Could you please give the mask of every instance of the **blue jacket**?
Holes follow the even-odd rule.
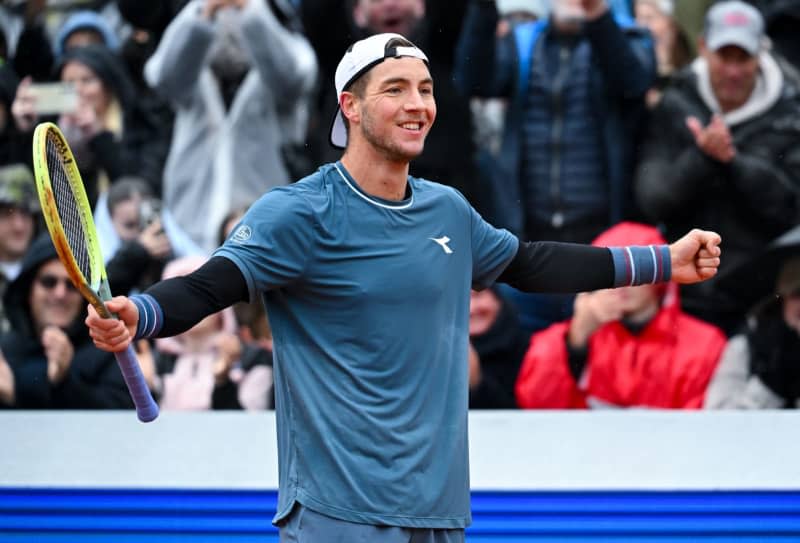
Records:
[[[509,34],[498,40],[495,35],[498,15],[493,3],[475,2],[470,6],[461,36],[456,64],[455,79],[460,88],[468,95],[486,97],[505,97],[509,99],[502,145],[491,181],[492,211],[489,220],[518,234],[524,234],[527,213],[522,204],[520,176],[522,126],[528,91],[533,53],[537,42],[549,31],[550,23],[546,20],[517,25]],[[584,33],[591,43],[590,95],[594,98],[593,109],[598,113],[602,135],[605,174],[608,180],[610,201],[609,224],[614,224],[629,214],[631,180],[634,162],[635,134],[644,113],[643,96],[656,79],[656,64],[651,37],[646,30],[635,27],[628,15],[613,16],[607,13],[595,21],[586,24]]]

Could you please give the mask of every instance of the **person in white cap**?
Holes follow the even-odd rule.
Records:
[[[726,259],[722,270],[735,267],[759,251],[765,244],[796,224],[800,205],[800,85],[795,71],[770,52],[765,37],[762,17],[753,6],[737,0],[715,3],[707,12],[704,31],[698,45],[700,56],[691,64],[673,76],[651,118],[635,177],[635,189],[638,203],[648,220],[665,225],[667,241],[676,239],[688,225],[702,225],[720,233],[726,241]],[[713,280],[702,284],[683,288],[681,294],[687,312],[722,328],[731,336],[741,324],[747,309],[736,292],[725,292]]]
[[[468,375],[468,333],[470,288],[482,289],[501,279],[526,290],[575,291],[664,280],[697,281],[713,276],[719,262],[719,236],[696,229],[672,246],[605,248],[544,242],[528,244],[484,221],[454,188],[408,175],[410,160],[421,152],[437,113],[426,54],[398,34],[378,34],[354,43],[345,53],[334,76],[339,105],[330,135],[333,142],[346,147],[342,159],[293,184],[272,190],[253,205],[210,261],[188,276],[162,281],[138,296],[116,298],[108,305],[123,321],[105,320],[94,314],[86,320],[97,347],[118,352],[134,337],[169,336],[183,331],[208,314],[233,303],[261,297],[266,304],[274,337],[274,378],[279,456],[279,498],[274,522],[280,527],[280,541],[333,543],[358,541],[451,543],[464,541],[464,528],[471,522],[467,435]]]

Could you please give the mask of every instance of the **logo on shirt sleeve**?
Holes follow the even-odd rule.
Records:
[[[252,236],[252,229],[247,225],[243,224],[238,227],[231,236],[231,241],[237,243],[243,243],[249,240]]]

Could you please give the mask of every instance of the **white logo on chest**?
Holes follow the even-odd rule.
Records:
[[[441,246],[445,254],[452,254],[453,250],[446,244],[451,241],[448,236],[443,236],[439,238],[428,238],[436,243]]]

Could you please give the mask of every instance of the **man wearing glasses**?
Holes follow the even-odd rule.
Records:
[[[4,304],[12,329],[0,337],[0,408],[109,409],[133,408],[120,372],[113,356],[94,347],[82,322],[86,312],[83,298],[70,281],[64,267],[58,259],[50,238],[45,234],[34,241],[25,256],[18,276],[9,286],[4,297]]]

